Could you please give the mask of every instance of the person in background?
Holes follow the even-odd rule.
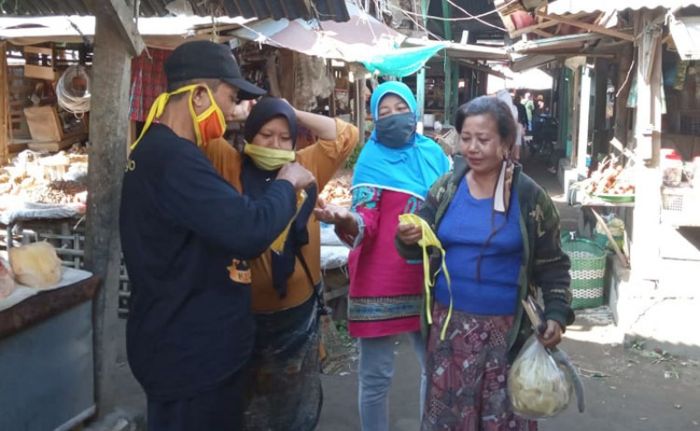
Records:
[[[518,121],[518,110],[511,94],[507,90],[503,89],[496,93],[497,98],[507,104],[514,118],[516,130],[516,134],[514,144],[510,156],[514,162],[519,162],[523,137],[523,132]]]
[[[528,125],[527,129],[530,133],[533,128],[533,121],[534,117],[535,105],[532,99],[532,96],[530,92],[526,92],[523,99],[522,98],[521,104],[525,107]]]
[[[243,397],[244,365],[248,363],[253,346],[254,322],[250,307],[250,276],[244,261],[258,256],[282,233],[297,211],[297,192],[314,183],[313,175],[297,163],[288,163],[272,178],[266,191],[256,201],[240,194],[217,173],[199,148],[224,135],[227,120],[231,120],[239,89],[255,95],[264,92],[242,78],[236,62],[228,47],[207,41],[186,42],[175,49],[165,64],[169,92],[160,95],[154,103],[141,135],[132,146],[123,183],[120,211],[120,234],[124,257],[131,284],[130,308],[127,323],[127,349],[129,366],[146,393],[148,431],[240,430],[243,426]],[[228,268],[233,260],[238,277],[230,279]]]
[[[518,124],[522,125],[523,131],[523,136],[527,131],[528,126],[527,119],[527,113],[525,108],[522,103],[520,103],[521,98],[517,92],[511,92],[512,102],[516,107],[518,111]]]
[[[540,94],[536,96],[535,112],[534,110],[535,116],[543,115],[541,114],[547,114],[549,111],[548,107],[546,107],[544,96]]]
[[[494,97],[482,96],[459,108],[455,122],[461,138],[461,150],[469,165],[457,168],[437,181],[431,190],[425,205],[418,213],[432,228],[444,247],[447,268],[452,282],[449,288],[443,271],[435,275],[433,323],[429,333],[427,366],[429,385],[422,425],[422,431],[437,430],[483,431],[492,430],[536,430],[537,423],[514,415],[507,392],[507,376],[510,365],[532,330],[521,305],[521,300],[534,293],[534,285],[541,291],[545,306],[546,330],[541,340],[547,348],[557,345],[565,328],[575,318],[570,306],[569,258],[561,249],[558,213],[547,193],[531,179],[509,157],[516,133],[516,125],[508,105]],[[420,227],[402,223],[397,230],[397,249],[405,259],[421,259],[421,251],[417,243],[423,237]],[[447,337],[441,341],[440,334],[446,324]],[[451,302],[454,308],[450,319],[448,312]]]
[[[420,330],[420,319],[423,286],[422,264],[408,263],[399,256],[394,245],[394,235],[400,214],[416,212],[422,205],[429,188],[435,180],[449,170],[450,162],[438,144],[416,132],[416,99],[405,84],[393,81],[380,84],[371,95],[371,113],[376,127],[362,151],[355,167],[352,190],[352,206],[351,210],[327,205],[315,210],[318,220],[334,224],[339,237],[353,247],[349,259],[350,283],[348,317],[350,335],[359,339],[359,410],[362,431],[389,431],[388,393],[394,372],[394,348],[400,334],[408,334],[412,340],[421,368],[421,382],[420,399],[422,411],[425,386],[424,361],[425,347]]]
[[[294,160],[313,173],[318,183],[305,190],[306,198],[289,230],[283,245],[276,251],[269,249],[250,262],[252,273],[252,306],[257,326],[254,349],[250,367],[252,375],[248,389],[249,399],[246,415],[246,430],[282,430],[309,431],[316,428],[322,403],[319,351],[319,314],[321,310],[320,229],[318,221],[311,217],[318,194],[341,166],[358,143],[358,128],[344,121],[297,110],[283,99],[270,97],[262,99],[252,107],[243,127],[244,146],[241,154],[222,138],[204,146],[205,153],[220,174],[240,192],[254,199],[264,196],[283,165]],[[299,127],[306,127],[317,139],[311,145],[295,152]]]

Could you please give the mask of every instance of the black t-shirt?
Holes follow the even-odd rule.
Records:
[[[233,283],[227,269],[233,258],[242,260],[254,258],[261,254],[288,224],[296,209],[295,190],[288,181],[274,181],[264,196],[254,201],[240,194],[218,174],[200,149],[192,142],[179,137],[166,126],[154,124],[132,153],[133,169],[124,175],[120,215],[121,242],[131,285],[130,313],[127,324],[127,346],[129,363],[135,376],[152,399],[172,399],[185,397],[214,387],[238,370],[248,360],[253,345],[254,325],[251,312],[250,285]]]
[[[514,102],[518,112],[518,122],[526,127],[528,126],[527,112],[525,106],[518,102]]]

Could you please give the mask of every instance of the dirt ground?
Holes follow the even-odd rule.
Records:
[[[672,356],[662,351],[656,351],[639,342],[626,347],[622,345],[623,336],[613,322],[609,309],[603,307],[577,313],[577,321],[569,328],[561,346],[579,369],[585,386],[587,408],[585,414],[578,413],[574,406],[556,417],[540,422],[540,431],[685,431],[700,430],[700,364],[695,360]],[[333,374],[323,376],[324,394],[324,406],[319,427],[320,431],[354,431],[360,429],[357,406],[357,357],[351,353],[344,356],[345,363],[334,367]],[[396,345],[396,372],[390,394],[390,409],[391,431],[414,431],[419,429],[418,386],[418,367],[410,342],[406,339]],[[549,174],[540,160],[526,165],[526,171],[552,195],[560,211],[563,229],[577,228],[578,210],[566,205],[555,175]]]
[[[587,410],[581,415],[573,406],[555,418],[541,421],[540,431],[589,431],[593,430],[616,431],[685,431],[700,430],[700,367],[697,362],[646,349],[642,343],[624,348],[618,341],[619,337],[606,308],[579,314],[576,324],[569,329],[562,345],[580,371],[585,386]],[[319,431],[358,431],[356,356],[351,356],[345,367],[323,377],[324,391],[324,404]],[[396,345],[396,372],[390,395],[391,409],[391,430],[410,431],[419,429],[418,412],[418,367],[410,342],[406,339]]]

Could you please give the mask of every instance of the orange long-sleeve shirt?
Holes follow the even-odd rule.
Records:
[[[301,264],[297,258],[295,272],[289,277],[286,297],[280,298],[272,283],[272,276],[270,250],[267,250],[264,254],[250,262],[252,274],[252,307],[254,312],[261,313],[272,312],[292,308],[306,302],[313,292],[307,276]],[[317,180],[319,193],[333,176],[358,143],[358,129],[354,126],[336,118],[337,135],[335,140],[318,140],[313,144],[298,151],[296,160],[313,173]],[[219,173],[239,191],[244,193],[241,182],[242,160],[241,154],[223,139],[208,142],[203,151]],[[314,284],[319,283],[321,278],[320,263],[320,226],[313,216],[308,221],[309,243],[300,249],[312,275]]]

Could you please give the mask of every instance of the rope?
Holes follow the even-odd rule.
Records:
[[[90,110],[90,79],[85,66],[70,66],[61,76],[56,86],[56,92],[58,103],[65,110],[79,117]],[[77,77],[81,78],[85,80],[85,86],[84,90],[73,87],[71,80]]]

